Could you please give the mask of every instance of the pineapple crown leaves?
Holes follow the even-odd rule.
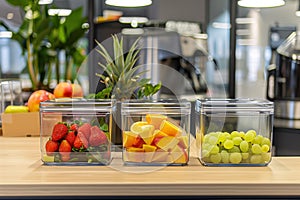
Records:
[[[140,50],[137,47],[137,46],[139,39],[137,39],[131,47],[125,59],[124,60],[123,42],[123,38],[120,39],[115,35],[112,36],[113,39],[113,43],[114,57],[112,58],[103,45],[96,41],[97,44],[100,49],[96,49],[97,52],[104,58],[106,63],[105,64],[101,63],[98,63],[102,68],[108,75],[109,81],[105,76],[97,74],[107,86],[108,85],[114,86],[115,84],[123,79],[129,80],[134,79],[138,79],[140,75],[144,74],[146,72],[144,71],[136,75],[136,71],[141,68],[141,65],[137,66],[134,67],[138,59],[138,54]]]
[[[98,63],[107,75],[99,74],[95,74],[100,77],[102,82],[105,84],[106,88],[94,96],[97,97],[108,97],[110,93],[111,98],[119,99],[140,98],[153,95],[159,90],[161,85],[160,83],[154,86],[149,83],[150,79],[141,79],[141,76],[148,71],[141,69],[142,65],[135,66],[138,60],[138,57],[140,50],[138,47],[139,38],[134,42],[129,50],[124,57],[123,42],[123,38],[119,39],[116,35],[112,35],[113,43],[113,56],[112,58],[103,45],[96,41],[99,48],[95,50],[105,59],[105,63]],[[150,88],[150,90],[145,89],[145,87]],[[133,93],[137,91],[137,94]]]

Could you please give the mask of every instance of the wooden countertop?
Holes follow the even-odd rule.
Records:
[[[269,195],[300,196],[300,157],[274,157],[271,163],[266,167],[202,167],[196,158],[192,158],[188,166],[151,167],[131,166],[123,166],[119,153],[110,166],[44,166],[40,160],[39,139],[34,137],[30,138],[21,137],[17,138],[4,137],[0,137],[1,150],[0,153],[0,196],[95,196],[105,196],[110,195],[114,196],[157,195],[163,196],[168,195],[182,195],[187,196],[194,195],[198,196],[239,195]]]

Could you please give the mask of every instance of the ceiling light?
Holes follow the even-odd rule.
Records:
[[[261,8],[276,7],[285,5],[285,1],[283,0],[239,0],[238,3],[239,6],[244,7],[257,8]]]
[[[0,31],[0,38],[11,38],[12,36],[12,32],[10,31]]]
[[[7,12],[7,17],[5,17],[9,20],[13,19],[14,15],[14,13],[10,12],[8,14]]]
[[[298,7],[298,9],[295,13],[297,17],[300,17],[300,0],[299,0]]]
[[[58,15],[59,16],[67,16],[71,14],[72,10],[68,9],[49,9],[48,12],[49,15],[52,16]]]
[[[127,7],[137,7],[148,6],[152,4],[152,0],[107,0],[104,2],[108,5],[112,6]]]
[[[43,5],[52,4],[53,2],[53,0],[39,0],[39,5]]]

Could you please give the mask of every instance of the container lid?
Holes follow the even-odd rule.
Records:
[[[284,56],[291,58],[294,60],[300,60],[300,32],[292,32],[288,37],[277,49],[277,53]]]
[[[214,111],[228,112],[233,111],[250,111],[269,112],[271,115],[274,111],[274,107],[273,102],[263,99],[214,99],[208,98],[210,99],[198,99],[196,102],[195,108],[196,112],[207,111],[213,110]]]
[[[74,99],[66,98],[68,99],[60,98],[62,99],[57,99],[45,101],[40,103],[40,112],[91,112],[93,111],[106,112],[110,111],[112,107],[112,103],[111,100],[107,100],[89,99],[78,99],[72,98]]]
[[[185,99],[181,100],[177,100],[169,99],[167,100],[153,100],[155,101],[147,100],[130,100],[122,102],[122,114],[133,113],[145,114],[148,113],[169,114],[190,114],[191,112],[191,103]]]

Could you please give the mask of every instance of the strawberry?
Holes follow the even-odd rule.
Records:
[[[94,126],[92,127],[91,127],[90,131],[91,133],[89,139],[89,144],[92,146],[98,146],[102,144],[106,144],[108,142],[107,138],[105,134],[99,127],[95,126]]]
[[[72,147],[71,146],[67,140],[62,140],[62,141],[59,146],[59,152],[71,152]]]
[[[54,153],[55,152],[58,150],[58,146],[59,147],[57,142],[50,140],[48,140],[45,146],[47,155],[50,156],[52,156]]]
[[[74,131],[78,131],[79,125],[77,124],[73,124],[70,126],[70,130]]]
[[[76,137],[73,145],[75,148],[80,149],[81,147],[88,148],[88,141],[85,136],[82,132],[79,132]]]
[[[59,152],[61,156],[62,161],[68,161],[70,159],[70,155],[72,148],[68,141],[66,140],[62,140],[62,141],[59,146]]]
[[[70,152],[64,152],[60,153],[61,155],[61,160],[64,162],[66,162],[70,160]]]
[[[66,136],[65,138],[69,143],[72,147],[73,145],[76,137],[75,132],[75,131],[69,131]]]
[[[58,141],[64,138],[66,135],[68,131],[68,129],[66,125],[65,124],[57,123],[59,124],[55,124],[53,128],[52,135],[52,140],[54,141]]]
[[[90,137],[90,131],[91,125],[88,123],[84,123],[83,125],[78,128],[78,133],[80,133],[80,132],[84,134],[87,139]]]

